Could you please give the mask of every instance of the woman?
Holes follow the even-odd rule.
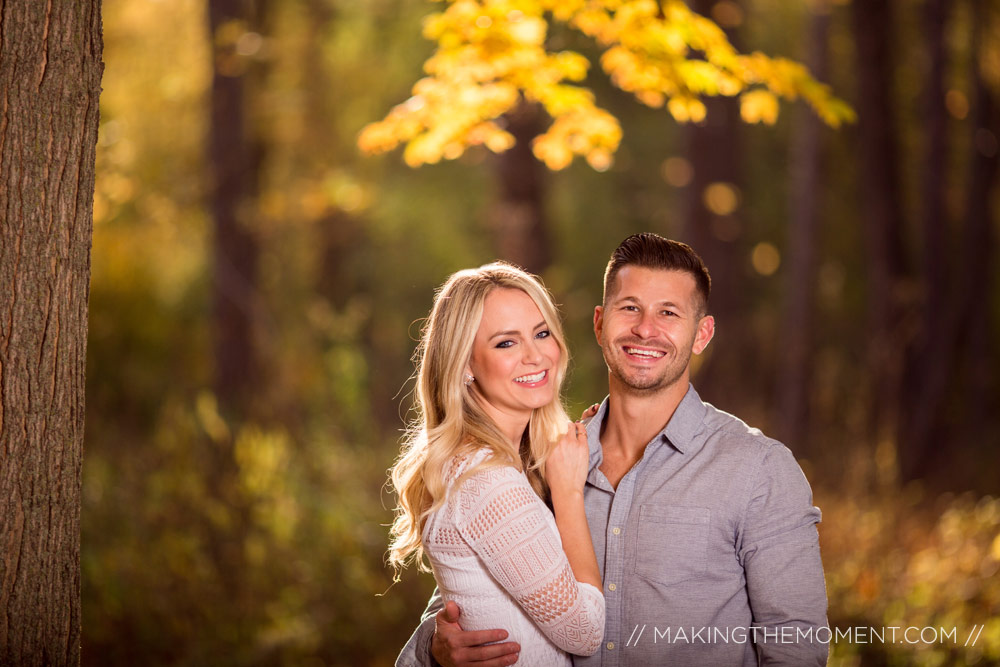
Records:
[[[569,422],[558,396],[569,360],[560,323],[549,294],[532,276],[509,264],[497,263],[453,274],[438,293],[416,354],[418,366],[416,396],[418,415],[391,476],[400,500],[390,546],[390,561],[398,570],[414,558],[423,570],[423,556],[428,556],[443,599],[458,602],[464,630],[504,628],[521,647],[519,664],[569,665],[568,652],[587,656],[597,651],[604,632],[604,604],[599,573],[583,505],[583,488],[590,461],[583,425]],[[555,517],[541,499],[549,494]]]

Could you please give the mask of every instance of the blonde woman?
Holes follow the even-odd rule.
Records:
[[[605,610],[599,571],[583,506],[583,489],[590,461],[583,425],[569,421],[559,399],[568,361],[560,320],[548,292],[533,277],[512,265],[497,263],[453,274],[438,292],[417,352],[418,376],[416,395],[418,415],[391,475],[399,500],[390,549],[390,562],[399,569],[414,559],[422,569],[428,558],[443,599],[459,604],[463,630],[508,629],[510,639],[520,644],[520,654],[503,658],[503,664],[570,665],[568,654],[590,655],[597,651],[603,636]],[[542,500],[550,497],[553,512]]]

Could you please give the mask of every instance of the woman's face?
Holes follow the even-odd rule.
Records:
[[[522,429],[533,409],[545,406],[555,399],[556,377],[561,351],[546,322],[533,300],[523,290],[507,288],[497,288],[490,292],[485,300],[482,320],[474,340],[469,371],[475,378],[472,388],[483,402],[486,410],[504,431],[508,432],[519,423]]]

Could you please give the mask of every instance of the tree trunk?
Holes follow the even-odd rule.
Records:
[[[897,140],[891,97],[894,88],[892,75],[894,47],[891,32],[893,24],[890,0],[866,0],[852,3],[859,83],[857,108],[859,112],[858,139],[859,169],[863,224],[866,236],[868,349],[866,354],[869,385],[867,400],[871,408],[869,419],[871,435],[878,440],[894,435],[900,395],[900,379],[905,351],[911,342],[902,327],[906,294],[905,261],[902,240],[903,219],[900,206]]]
[[[208,4],[210,28],[214,43],[209,152],[214,182],[211,204],[214,220],[213,303],[215,367],[214,388],[224,415],[238,419],[246,417],[259,371],[259,361],[254,342],[259,248],[253,226],[261,151],[260,143],[254,140],[248,92],[252,60],[237,51],[239,40],[256,25],[249,0],[210,0]]]
[[[749,372],[745,367],[748,356],[742,351],[753,346],[742,327],[743,311],[741,294],[745,261],[740,251],[745,225],[740,207],[728,213],[713,212],[705,203],[706,189],[715,183],[738,189],[742,181],[742,163],[741,124],[738,101],[728,97],[711,97],[704,100],[707,110],[705,122],[685,126],[687,158],[693,167],[693,178],[686,191],[684,240],[702,257],[712,276],[711,314],[715,316],[717,326],[715,340],[697,376],[699,391],[710,401],[723,406],[732,406],[740,397],[738,388],[746,388],[738,379]],[[710,0],[697,0],[689,4],[700,14],[709,15],[714,2]],[[732,30],[726,30],[727,37],[735,44],[736,36]]]
[[[544,114],[540,106],[522,101],[520,105],[505,116],[508,131],[515,137],[516,145],[496,158],[499,195],[489,216],[489,223],[493,231],[498,256],[521,266],[532,273],[540,273],[550,265],[552,257],[544,210],[544,189],[542,165],[536,160],[532,152],[532,142],[544,129]]]
[[[259,323],[257,205],[260,170],[264,155],[261,121],[255,116],[255,95],[262,87],[265,70],[254,46],[264,44],[266,0],[208,0],[208,15],[214,53],[208,150],[214,180],[211,203],[214,221],[213,296],[214,351],[215,355],[214,387],[221,415],[234,426],[232,438],[205,445],[211,447],[211,469],[205,472],[213,497],[230,511],[230,524],[224,529],[217,528],[209,533],[207,543],[221,585],[231,603],[231,619],[241,642],[249,639],[245,632],[257,607],[245,579],[246,560],[245,539],[251,525],[249,501],[241,489],[233,449],[235,434],[243,423],[260,417],[263,409],[256,405],[260,397],[261,359],[257,343],[257,327]]]
[[[983,70],[988,37],[1000,21],[1000,13],[994,4],[979,0],[973,0],[972,76],[973,98],[971,111],[972,151],[962,249],[963,264],[954,300],[960,304],[957,328],[961,335],[957,348],[966,351],[965,404],[967,408],[964,420],[970,441],[981,443],[982,451],[987,452],[997,441],[996,429],[989,426],[995,422],[996,390],[996,337],[988,314],[995,277],[996,239],[993,203],[1000,166],[1000,103]]]
[[[940,416],[954,373],[958,329],[954,320],[957,314],[949,299],[948,240],[948,223],[944,197],[947,160],[947,122],[944,102],[947,61],[944,40],[948,4],[947,0],[928,0],[924,8],[924,20],[926,52],[929,59],[926,78],[924,136],[927,142],[922,187],[923,204],[922,219],[922,265],[919,330],[908,357],[903,385],[903,409],[900,415],[899,438],[901,444],[900,459],[904,478],[912,478],[940,433]]]
[[[800,109],[798,122],[793,133],[790,163],[791,190],[785,287],[786,299],[783,316],[781,352],[778,356],[778,398],[777,402],[778,436],[796,452],[808,452],[806,436],[811,374],[811,361],[815,322],[814,303],[815,299],[818,232],[820,224],[820,203],[823,168],[821,120],[810,110]],[[828,62],[828,38],[831,7],[824,2],[811,17],[807,64],[814,75],[820,80],[827,78]]]
[[[85,364],[98,103],[103,65],[99,0],[41,3],[34,0],[7,0],[0,5],[0,285],[0,468],[0,665],[78,665],[80,660],[80,477],[84,430]]]

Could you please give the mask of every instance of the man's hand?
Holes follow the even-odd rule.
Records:
[[[460,609],[455,602],[449,601],[435,617],[435,631],[431,646],[432,656],[444,667],[459,667],[465,665],[480,667],[500,667],[513,664],[518,658],[520,646],[514,642],[484,645],[490,642],[498,642],[509,636],[505,630],[463,631],[459,624]]]

